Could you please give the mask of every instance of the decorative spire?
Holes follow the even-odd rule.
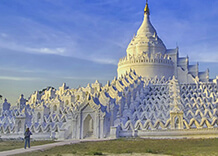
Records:
[[[146,5],[144,10],[144,14],[150,15],[150,11],[148,5],[148,0],[146,0]]]

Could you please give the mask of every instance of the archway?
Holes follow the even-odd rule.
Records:
[[[18,124],[18,132],[21,132],[21,121],[19,121]]]
[[[54,105],[53,108],[53,112],[54,114],[57,110],[57,105]]]
[[[177,117],[175,117],[175,129],[179,129],[179,118]]]
[[[41,119],[41,115],[38,111],[37,118],[37,122],[39,123]]]
[[[77,101],[79,101],[80,97],[81,96],[77,95]]]
[[[65,103],[66,103],[66,106],[68,106],[69,102],[67,99]]]
[[[93,124],[94,126],[93,120],[90,114],[85,118],[83,125],[83,138],[86,138],[94,136],[93,135],[93,126],[94,128]]]

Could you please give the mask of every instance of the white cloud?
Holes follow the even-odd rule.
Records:
[[[26,77],[14,77],[4,76],[0,76],[0,80],[5,80],[18,81],[35,81],[42,80],[42,78],[38,78]]]
[[[5,72],[14,73],[29,74],[37,73],[38,74],[45,74],[49,72],[50,74],[53,72],[42,69],[33,69],[25,67],[23,68],[19,66],[13,67],[2,67],[1,65],[0,70],[1,73]]]
[[[68,77],[60,77],[64,79],[75,80],[95,80],[98,78],[90,77],[81,77],[72,76]]]
[[[41,53],[48,54],[54,54],[61,55],[65,55],[66,48],[65,50],[65,48],[26,48],[26,52],[30,51],[31,52]]]
[[[99,58],[94,58],[89,60],[91,60],[91,61],[102,64],[108,64],[117,65],[118,61],[117,63],[117,60],[113,59]]]
[[[41,47],[36,48],[24,46],[24,45],[16,43],[17,42],[8,42],[2,41],[0,44],[0,48],[2,48],[16,51],[20,52],[33,53],[50,54],[55,54],[64,56],[68,55],[64,52],[66,52],[66,49],[62,47],[53,48]]]
[[[108,78],[103,79],[105,78],[93,77],[80,77],[74,76],[70,76],[68,77],[61,77],[62,79],[71,80],[89,80],[96,81],[94,80],[108,81]]]
[[[4,38],[7,38],[8,36],[9,35],[5,33],[1,33],[0,36]]]

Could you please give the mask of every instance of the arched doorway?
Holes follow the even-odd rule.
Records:
[[[57,105],[54,105],[53,109],[53,113],[55,113],[57,110]]]
[[[69,105],[69,101],[67,99],[65,103],[66,103],[66,107],[67,106]]]
[[[94,128],[93,124],[94,126],[93,120],[90,114],[88,115],[87,116],[84,121],[83,126],[83,138],[88,138],[93,136],[93,126]]]
[[[37,118],[37,119],[38,124],[41,120],[41,115],[38,111]]]
[[[18,132],[21,132],[21,121],[19,121],[18,124]]]
[[[175,117],[175,129],[179,129],[180,128],[179,125],[179,118],[177,117]]]

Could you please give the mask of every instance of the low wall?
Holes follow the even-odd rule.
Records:
[[[38,134],[32,133],[34,134],[30,137],[34,140],[51,140],[54,138],[51,138],[51,133],[49,132],[50,133],[44,133]],[[1,135],[0,138],[4,140],[9,139],[22,139],[24,138],[24,134],[18,133],[20,134],[0,134]]]
[[[119,131],[119,137],[133,137],[150,138],[218,138],[218,128],[204,128],[202,129],[195,129],[177,130],[147,130],[123,131]]]

